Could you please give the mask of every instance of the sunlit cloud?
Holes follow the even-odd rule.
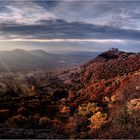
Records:
[[[115,42],[113,43],[118,42],[123,42],[123,40],[117,39],[18,39],[4,40],[5,39],[1,40],[0,41],[12,41],[17,42],[17,41],[21,42],[19,41],[23,42],[21,41],[32,42],[97,42],[101,43],[110,42]]]

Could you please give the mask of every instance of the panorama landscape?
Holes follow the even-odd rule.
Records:
[[[114,1],[98,0],[83,1],[77,0],[31,0],[19,0],[15,1],[1,0],[0,3],[0,139],[140,139],[140,1],[134,1],[118,0]]]

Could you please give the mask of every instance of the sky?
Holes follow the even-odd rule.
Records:
[[[122,0],[107,1],[105,0],[80,0],[72,0],[58,1],[50,0],[52,1],[44,0],[20,0],[16,1],[12,0],[9,1],[5,0],[0,0],[0,50],[11,50],[16,48],[23,49],[31,50],[36,49],[43,49],[49,52],[58,52],[81,51],[97,51],[95,52],[104,51],[112,47],[119,48],[120,50],[127,51],[140,52],[140,1]]]

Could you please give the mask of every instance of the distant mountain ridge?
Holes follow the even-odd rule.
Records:
[[[47,53],[46,51],[42,50],[34,50],[28,51],[21,49],[15,49],[11,51],[0,51],[0,71],[13,71],[28,70],[45,69],[49,70],[52,69],[64,67],[67,67],[76,65],[81,64],[89,60],[94,57],[99,53],[93,53],[93,56],[91,56],[91,54],[86,53],[81,55],[81,53],[77,53],[73,54],[69,53],[70,54],[57,54]]]

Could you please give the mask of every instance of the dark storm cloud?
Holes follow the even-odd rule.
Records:
[[[96,25],[80,22],[68,22],[64,20],[39,20],[41,21],[37,21],[36,24],[30,25],[25,25],[13,23],[11,24],[8,23],[2,26],[1,29],[1,30],[3,34],[8,36],[12,35],[22,36],[23,38],[32,39],[93,39],[91,38],[98,39],[123,39],[140,40],[140,31],[127,29],[119,29],[107,26],[102,26]]]

